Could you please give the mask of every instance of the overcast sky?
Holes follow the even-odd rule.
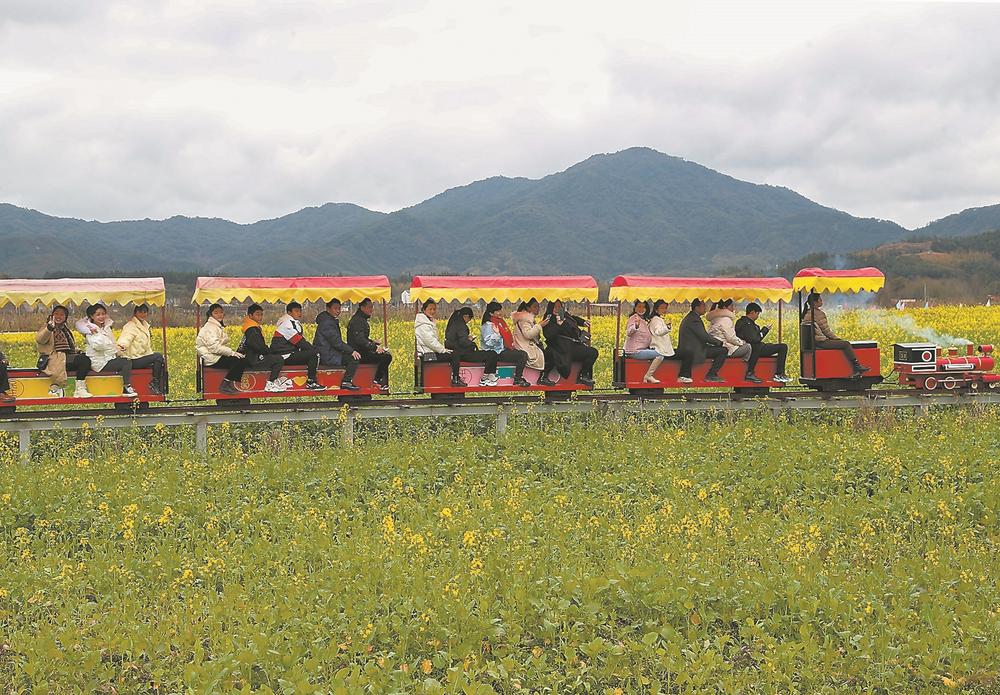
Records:
[[[963,208],[1000,203],[1000,5],[991,3],[709,2],[547,0],[543,2],[247,0],[0,0],[0,200],[52,214],[106,220],[187,214],[250,221],[328,202],[350,202],[385,211],[412,205],[447,188],[495,175],[541,177],[595,154],[641,144],[752,181],[787,186],[822,204],[915,227]]]

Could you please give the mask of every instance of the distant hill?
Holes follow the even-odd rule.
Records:
[[[890,243],[877,248],[855,252],[836,258],[828,254],[813,254],[786,265],[780,271],[790,278],[798,269],[809,266],[836,267],[841,264],[847,267],[877,266],[886,274],[886,288],[878,294],[881,304],[890,304],[901,298],[923,299],[925,290],[928,298],[936,302],[983,303],[989,295],[996,297],[994,303],[1000,302],[1000,229],[976,235]]]
[[[989,206],[967,209],[961,212],[944,217],[914,231],[915,236],[924,237],[969,236],[1000,229],[1000,205]]]
[[[55,271],[128,273],[138,268],[180,272],[204,270],[220,274],[345,274],[378,272],[394,276],[407,273],[588,273],[606,279],[619,273],[706,274],[736,266],[768,268],[811,252],[843,253],[905,238],[910,232],[891,221],[858,218],[818,204],[786,188],[744,182],[702,166],[646,148],[635,148],[612,154],[594,156],[563,171],[537,180],[496,177],[451,189],[417,205],[387,214],[344,203],[325,205],[246,225],[219,219],[178,217],[105,223],[55,217],[0,203],[0,273],[12,276],[42,276]],[[964,230],[965,220],[952,226]]]

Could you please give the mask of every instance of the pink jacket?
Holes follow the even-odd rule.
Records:
[[[649,325],[647,321],[637,314],[634,314],[629,317],[626,327],[626,338],[624,349],[626,354],[634,353],[640,350],[650,348],[652,340],[652,335],[649,329]]]

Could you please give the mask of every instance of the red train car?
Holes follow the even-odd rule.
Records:
[[[598,288],[596,280],[590,276],[414,276],[408,295],[418,311],[421,303],[429,299],[444,302],[488,302],[515,303],[534,298],[540,302],[559,299],[563,301],[585,302],[589,316],[589,303],[597,300]],[[428,393],[437,398],[455,398],[471,392],[544,392],[554,395],[564,395],[576,390],[588,390],[593,387],[578,382],[581,364],[574,363],[567,378],[563,378],[547,365],[547,377],[554,384],[547,386],[537,383],[542,376],[542,370],[525,367],[523,377],[530,386],[518,386],[514,384],[514,365],[500,362],[497,369],[498,383],[494,386],[478,386],[484,371],[484,364],[466,363],[461,364],[460,376],[467,386],[452,386],[450,361],[422,359],[414,349],[414,376],[415,390],[419,393]]]
[[[0,279],[0,307],[8,305],[26,305],[78,307],[98,303],[123,306],[144,304],[160,307],[162,344],[161,349],[166,363],[166,332],[165,315],[162,309],[165,303],[165,286],[162,278],[62,278],[58,279]],[[90,397],[84,398],[71,395],[75,390],[69,388],[69,380],[76,381],[73,376],[68,377],[66,387],[60,389],[40,367],[10,367],[8,371],[15,403],[4,405],[0,412],[14,412],[18,406],[112,404],[119,409],[147,408],[150,402],[162,402],[168,389],[166,364],[161,393],[155,394],[151,391],[152,374],[150,369],[133,369],[131,381],[137,397],[123,396],[123,380],[118,374],[90,372],[85,381]],[[39,326],[46,318],[39,315]],[[72,318],[67,317],[67,323],[72,327]]]
[[[356,303],[366,298],[382,304],[383,324],[383,346],[388,342],[386,303],[390,299],[391,289],[387,276],[243,278],[223,277],[198,277],[192,301],[197,307],[196,323],[201,326],[201,306],[207,303],[237,303],[282,304],[290,302],[325,301],[336,298],[344,302]],[[375,365],[360,364],[353,380],[358,390],[341,389],[345,369],[320,367],[316,381],[327,388],[321,392],[306,389],[306,367],[284,366],[280,374],[294,385],[285,391],[269,392],[264,390],[268,375],[265,371],[247,369],[236,386],[237,394],[224,393],[220,389],[225,370],[205,366],[196,356],[197,386],[204,400],[233,401],[268,398],[309,397],[337,397],[347,400],[370,399],[372,395],[384,393],[374,381]],[[346,333],[346,316],[341,330]]]
[[[924,391],[947,390],[975,391],[986,388],[991,389],[1000,388],[1000,374],[992,373],[996,365],[992,345],[979,345],[977,356],[975,346],[970,343],[962,348],[954,347],[947,348],[947,354],[942,354],[944,349],[932,343],[897,343],[893,345],[894,370],[898,372],[900,385],[910,386]]]
[[[724,383],[704,381],[711,363],[707,361],[692,366],[691,383],[679,382],[680,360],[675,356],[664,360],[652,376],[660,383],[648,383],[643,380],[651,361],[624,354],[621,340],[622,302],[658,300],[688,303],[697,298],[708,302],[729,299],[737,301],[758,301],[776,303],[778,312],[778,342],[782,335],[781,313],[783,304],[791,299],[792,292],[790,283],[785,278],[734,278],[619,276],[612,281],[609,299],[618,304],[614,372],[614,387],[627,389],[632,393],[650,393],[661,392],[667,388],[731,388],[740,394],[759,395],[766,394],[770,388],[780,388],[786,384],[776,380],[776,357],[760,357],[755,372],[761,383],[746,380],[747,362],[741,358],[728,358],[719,373]]]
[[[800,321],[800,382],[819,391],[827,392],[840,391],[864,391],[883,381],[880,371],[881,367],[880,350],[876,341],[849,341],[860,364],[869,370],[860,376],[855,376],[854,368],[842,351],[831,349],[816,349],[812,318],[809,313],[803,314],[803,293],[835,293],[876,292],[884,287],[885,277],[881,271],[873,267],[844,270],[828,270],[814,267],[800,270],[792,280],[793,290],[797,292]]]

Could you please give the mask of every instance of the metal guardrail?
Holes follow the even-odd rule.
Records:
[[[1000,393],[991,392],[972,394],[946,393],[889,393],[881,396],[876,390],[865,394],[824,397],[814,394],[800,398],[776,397],[737,399],[692,396],[685,398],[623,398],[601,397],[556,401],[510,402],[460,402],[448,403],[422,402],[359,406],[342,405],[332,402],[301,407],[287,403],[280,408],[157,408],[133,414],[121,414],[104,411],[74,411],[65,416],[33,417],[0,421],[0,431],[18,433],[20,454],[23,462],[30,462],[33,432],[75,430],[89,428],[97,430],[152,427],[193,426],[195,430],[195,450],[206,453],[208,427],[228,423],[284,423],[326,421],[340,425],[342,442],[352,446],[357,421],[400,418],[485,416],[496,418],[497,434],[506,432],[510,416],[516,414],[583,414],[591,412],[705,412],[766,411],[776,416],[787,410],[817,410],[918,408],[926,411],[933,407],[1000,404]]]

